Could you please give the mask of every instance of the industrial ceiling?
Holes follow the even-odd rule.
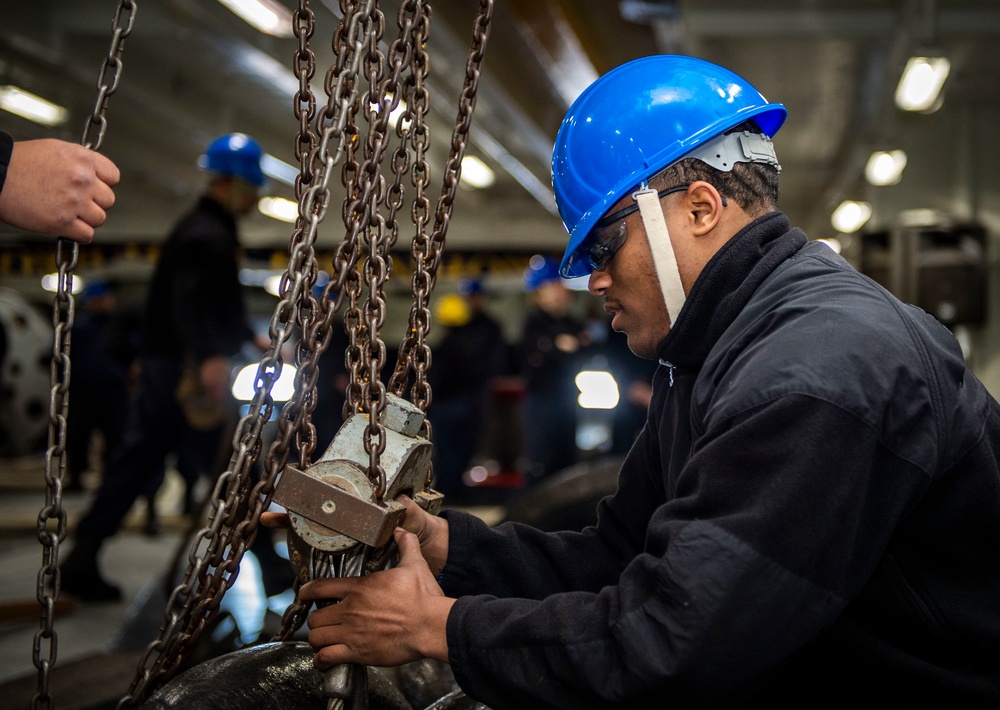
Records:
[[[550,191],[549,158],[553,139],[568,105],[588,82],[626,60],[654,53],[688,53],[725,65],[753,82],[769,100],[786,104],[790,117],[774,142],[783,167],[781,206],[813,238],[837,237],[830,215],[843,199],[868,201],[873,210],[867,229],[887,228],[912,219],[978,222],[995,234],[1000,221],[997,172],[992,156],[1000,155],[1000,4],[990,0],[777,0],[726,2],[722,0],[496,0],[469,152],[489,165],[498,176],[492,188],[461,190],[448,237],[449,249],[473,251],[560,251],[564,235]],[[110,104],[104,151],[123,170],[117,204],[97,238],[108,243],[157,243],[205,185],[195,161],[210,139],[228,131],[243,131],[256,137],[271,155],[296,166],[293,149],[298,124],[292,111],[294,37],[272,37],[253,28],[217,0],[138,0],[135,25],[125,44],[121,85]],[[0,128],[22,139],[52,136],[78,141],[95,99],[97,74],[110,43],[115,0],[1,0],[0,9],[0,85],[16,85],[69,109],[69,121],[50,129],[0,110]],[[432,185],[439,185],[478,2],[473,0],[434,0],[429,44],[432,118]],[[892,98],[906,60],[915,53],[946,56],[952,67],[936,111],[911,114],[897,109]],[[335,0],[312,0],[317,26],[312,42],[318,69],[312,86],[320,97],[325,69],[334,61],[330,43],[341,12]],[[864,180],[864,165],[873,150],[905,149],[908,163],[898,184],[874,188]],[[256,214],[243,226],[245,246],[280,249],[287,245],[292,226]],[[320,244],[332,245],[344,234],[335,218],[322,226]],[[384,2],[387,41],[395,36],[396,2]],[[0,242],[23,242],[26,236],[0,224]],[[292,199],[294,189],[276,181],[272,193]],[[286,10],[295,11],[295,0],[280,0]]]

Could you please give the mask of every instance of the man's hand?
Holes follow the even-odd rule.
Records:
[[[449,528],[447,520],[427,512],[408,496],[400,495],[395,499],[406,507],[406,511],[401,526],[406,530],[416,535],[419,541],[421,553],[434,576],[439,573],[446,563],[448,554]]]
[[[216,399],[221,401],[225,398],[230,385],[231,367],[228,359],[224,356],[214,356],[201,362],[199,368],[199,378],[202,389]]]
[[[322,670],[345,662],[379,666],[396,666],[426,657],[448,662],[446,627],[448,615],[455,600],[445,597],[422,556],[417,536],[397,527],[395,537],[399,552],[399,563],[395,568],[362,577],[313,580],[300,589],[299,597],[304,600],[340,600],[310,613],[307,623],[310,629],[308,641],[317,652],[313,663]]]
[[[104,223],[107,211],[114,203],[113,187],[120,179],[120,171],[109,159],[80,145],[54,139],[14,142],[6,178],[0,197],[0,220],[18,228],[49,235],[66,237],[86,244],[92,240],[95,228]]]
[[[447,561],[448,550],[449,528],[447,520],[428,513],[408,496],[400,495],[395,500],[405,506],[406,512],[401,523],[403,529],[416,535],[420,546],[420,551],[431,572],[437,576]],[[287,513],[263,512],[259,522],[267,528],[290,528],[290,520]]]

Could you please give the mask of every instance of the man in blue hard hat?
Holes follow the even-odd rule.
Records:
[[[302,598],[340,600],[310,614],[310,638],[319,668],[346,662],[388,666],[427,656],[449,663],[463,691],[493,708],[846,707],[861,700],[899,708],[1000,708],[1000,407],[966,366],[953,335],[927,313],[901,303],[821,243],[811,242],[776,207],[779,168],[771,139],[786,117],[783,105],[768,103],[750,83],[722,67],[689,57],[657,56],[631,61],[597,80],[572,106],[556,138],[552,183],[570,240],[560,268],[565,276],[584,275],[636,355],[659,360],[647,422],[623,464],[617,492],[600,504],[597,525],[578,533],[545,533],[512,523],[493,528],[457,510],[433,517],[408,501],[398,567],[363,578],[313,581],[301,589]]]
[[[194,208],[179,221],[164,243],[149,289],[143,321],[139,355],[140,377],[120,445],[111,453],[92,504],[77,526],[73,550],[62,566],[62,590],[85,600],[110,601],[120,598],[120,588],[105,580],[99,571],[98,556],[105,539],[115,534],[136,498],[163,476],[166,458],[173,452],[183,459],[189,479],[209,473],[219,454],[231,412],[230,378],[232,367],[230,360],[252,338],[239,279],[237,221],[250,213],[266,180],[260,166],[263,152],[258,142],[243,133],[232,133],[212,141],[198,163],[209,175],[207,189]],[[186,480],[189,490],[196,481]]]
[[[526,316],[518,346],[519,364],[525,387],[523,422],[527,482],[533,484],[574,464],[578,458],[576,440],[578,391],[574,379],[582,366],[581,353],[589,343],[585,325],[572,311],[574,293],[568,289],[559,273],[559,261],[536,254],[531,259],[525,272],[524,283],[531,305]]]

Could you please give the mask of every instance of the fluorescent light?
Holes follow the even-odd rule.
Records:
[[[604,371],[589,371],[585,370],[578,373],[575,378],[576,385],[580,392],[578,403],[582,408],[591,409],[614,409],[619,401],[619,392],[617,384],[610,372]]]
[[[273,179],[288,185],[294,185],[295,180],[299,173],[299,168],[293,166],[269,154],[265,154],[261,160],[261,168],[264,174]]]
[[[847,234],[855,232],[861,228],[871,217],[872,211],[870,204],[866,202],[844,201],[834,211],[831,218],[832,225],[839,232]]]
[[[865,170],[866,178],[871,185],[878,186],[892,185],[899,182],[903,171],[907,163],[907,156],[904,150],[893,150],[891,151],[877,151],[872,153],[867,162]]]
[[[282,37],[293,37],[291,12],[281,5],[273,0],[218,0],[225,6],[248,23],[260,31],[270,35]]]
[[[58,273],[51,273],[42,277],[41,284],[42,288],[47,292],[56,293],[58,289],[59,281],[59,277]],[[73,277],[72,293],[75,295],[81,293],[85,286],[85,280],[77,275]]]
[[[908,61],[896,89],[895,102],[900,109],[910,111],[928,111],[936,108],[939,95],[950,70],[950,61],[943,57],[911,57]]]
[[[55,126],[64,123],[68,117],[67,109],[13,85],[0,86],[0,108],[45,126]]]
[[[263,285],[265,292],[276,297],[281,297],[280,289],[281,281],[283,273],[281,274],[274,274],[266,278]]]
[[[232,395],[239,401],[250,401],[254,398],[257,373],[259,365],[255,363],[243,367],[237,375],[231,389]],[[272,398],[275,402],[284,402],[289,400],[294,393],[294,380],[296,372],[296,367],[286,363],[282,367],[278,380],[273,383],[270,393]]]
[[[258,210],[264,215],[277,220],[289,223],[295,223],[298,213],[298,203],[281,197],[263,197],[258,202]]]
[[[493,185],[496,180],[495,172],[487,166],[484,162],[475,156],[468,155],[462,158],[461,167],[461,173],[460,182],[468,187],[479,189],[487,188]]]

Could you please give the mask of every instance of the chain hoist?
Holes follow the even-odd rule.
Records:
[[[67,515],[62,506],[62,488],[66,472],[65,453],[71,372],[71,331],[75,316],[75,300],[73,294],[73,275],[78,259],[78,243],[60,237],[57,241],[56,259],[58,275],[56,295],[53,304],[53,355],[50,367],[51,389],[49,407],[49,427],[45,465],[46,499],[37,519],[37,536],[43,547],[42,565],[37,577],[36,596],[41,608],[40,627],[34,636],[32,658],[38,673],[37,690],[30,702],[30,708],[53,708],[54,704],[49,689],[49,676],[57,658],[58,639],[54,626],[55,604],[60,591],[59,546],[66,536]],[[123,69],[122,58],[125,40],[132,31],[137,8],[136,0],[120,0],[113,17],[113,32],[109,50],[103,61],[97,81],[98,93],[94,107],[85,124],[82,140],[84,147],[96,151],[102,147],[107,127],[107,111],[110,98],[117,90]]]

